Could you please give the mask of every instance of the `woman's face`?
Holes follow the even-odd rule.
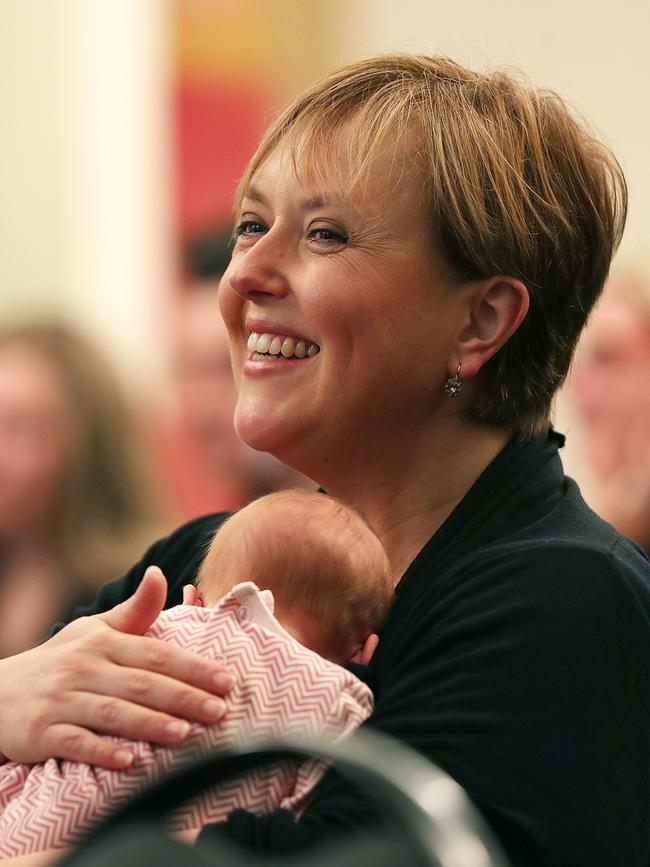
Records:
[[[362,195],[345,196],[335,181],[306,182],[296,176],[284,149],[279,148],[260,166],[243,198],[232,260],[219,286],[220,308],[229,332],[232,360],[238,392],[235,423],[239,436],[255,448],[270,451],[298,468],[344,449],[351,451],[367,448],[375,438],[402,440],[408,432],[431,423],[444,397],[443,386],[452,359],[454,339],[465,314],[461,292],[445,276],[432,248],[421,194],[422,178],[388,153],[377,161]]]
[[[51,362],[40,352],[16,341],[0,348],[0,538],[7,539],[37,535],[51,522],[53,511],[57,508],[63,480],[70,463],[72,432],[70,424],[71,408],[62,378]]]
[[[606,292],[595,308],[578,349],[571,376],[572,395],[583,418],[593,428],[603,428],[631,423],[634,418],[647,417],[650,410],[650,393],[648,386],[650,375],[650,330],[647,323],[624,295]]]

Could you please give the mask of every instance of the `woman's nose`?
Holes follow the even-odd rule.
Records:
[[[241,252],[232,259],[227,272],[227,276],[232,289],[243,297],[248,298],[257,297],[265,295],[282,297],[288,293],[289,287],[284,258],[277,244],[272,244],[268,234],[247,250]]]

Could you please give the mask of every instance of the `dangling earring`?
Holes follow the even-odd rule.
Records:
[[[459,362],[457,369],[456,374],[447,378],[444,386],[445,392],[448,397],[454,397],[458,395],[462,388],[463,384],[460,378],[461,365]]]

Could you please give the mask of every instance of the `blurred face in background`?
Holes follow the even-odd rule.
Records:
[[[613,292],[605,295],[596,307],[582,341],[573,372],[574,399],[584,420],[591,425],[607,425],[619,419],[636,417],[642,403],[650,403],[650,325],[624,295]]]
[[[620,472],[624,467],[633,468],[634,476],[648,476],[648,434],[650,427],[650,320],[643,315],[641,308],[624,294],[615,290],[606,292],[594,311],[578,349],[569,382],[570,394],[582,423],[585,456],[597,474],[604,478]]]
[[[176,372],[184,421],[194,438],[218,466],[223,462],[241,464],[245,462],[245,448],[234,431],[233,418],[236,396],[231,367],[227,331],[219,313],[215,288],[211,284],[205,287],[193,287],[184,302],[178,316]]]
[[[61,374],[44,354],[26,344],[15,342],[0,346],[0,542],[36,536],[46,529],[56,508],[71,457],[73,438],[69,397]]]

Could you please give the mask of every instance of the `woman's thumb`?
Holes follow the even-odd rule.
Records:
[[[134,594],[101,616],[108,625],[122,632],[133,634],[142,634],[154,621],[163,609],[167,594],[167,581],[161,569],[156,566],[149,566],[146,570],[143,577]]]

